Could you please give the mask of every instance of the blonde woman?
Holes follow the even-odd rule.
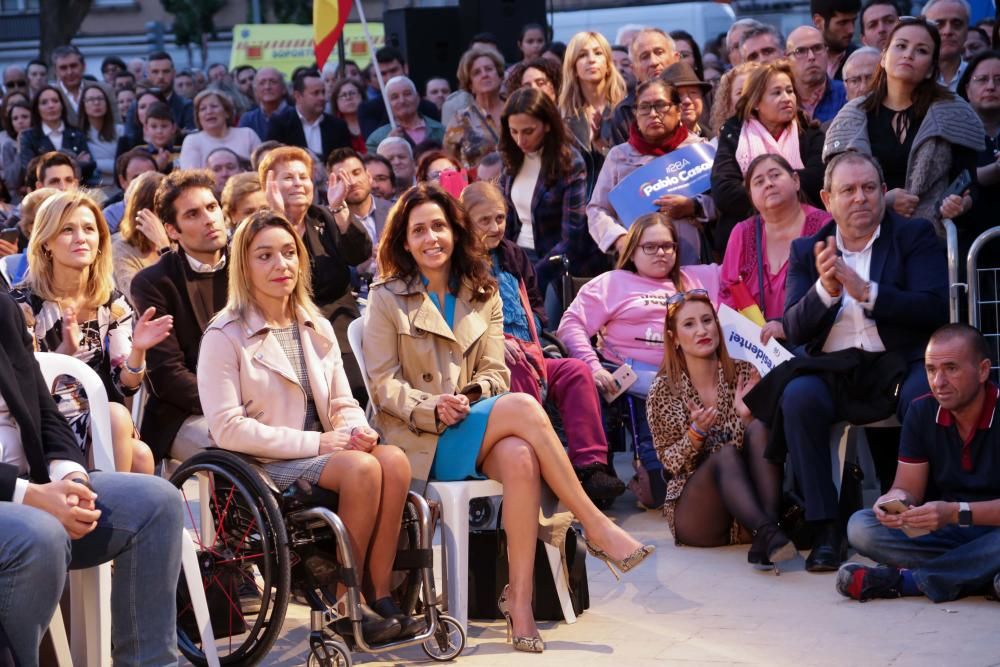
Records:
[[[360,570],[369,574],[374,610],[365,606],[362,630],[368,643],[383,643],[400,636],[413,636],[422,628],[421,620],[403,615],[390,596],[390,580],[404,505],[410,481],[410,466],[401,449],[381,443],[351,393],[334,330],[311,299],[310,256],[290,221],[268,209],[251,215],[237,227],[230,254],[228,305],[211,321],[201,343],[197,377],[202,407],[214,441],[221,447],[257,458],[281,492],[299,479],[339,493],[338,514],[347,528]]]
[[[567,46],[563,62],[562,79],[563,83],[559,96],[559,109],[568,127],[579,143],[591,152],[606,154],[613,144],[610,138],[610,126],[605,123],[611,119],[614,108],[625,98],[627,92],[624,80],[614,65],[609,42],[598,32],[582,32],[575,34]]]
[[[209,89],[201,92],[196,96],[193,103],[195,124],[200,131],[189,135],[183,141],[179,160],[181,169],[196,169],[205,168],[208,155],[218,148],[228,148],[240,158],[248,161],[255,148],[262,142],[254,130],[244,127],[234,127],[236,120],[236,108],[231,98],[225,92]]]
[[[262,188],[258,174],[254,173],[244,173],[231,176],[223,189],[221,197],[221,205],[231,229],[235,229],[246,217],[268,206],[266,196]]]
[[[752,70],[760,66],[759,62],[746,62],[737,66],[722,75],[715,93],[709,123],[713,136],[717,137],[724,122],[735,114],[737,104],[742,95],[744,83]]]
[[[154,309],[150,308],[133,324],[133,312],[126,299],[113,287],[110,233],[99,207],[87,194],[76,191],[54,194],[39,208],[28,250],[30,267],[25,281],[10,293],[20,306],[36,350],[74,356],[93,368],[103,380],[111,402],[111,424],[116,471],[153,473],[153,458],[150,449],[138,438],[128,410],[122,404],[123,399],[137,391],[145,373],[146,351],[166,338],[174,324],[171,315],[153,319]],[[90,416],[87,398],[79,384],[71,380],[58,384],[55,393],[56,403],[73,431],[81,448],[87,451]]]
[[[170,249],[170,242],[162,223],[153,211],[153,202],[156,189],[165,176],[158,172],[146,172],[134,179],[129,185],[125,193],[125,207],[118,238],[112,242],[113,274],[115,287],[131,301],[131,282],[136,273],[156,262],[162,254]]]

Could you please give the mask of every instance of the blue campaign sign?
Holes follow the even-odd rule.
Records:
[[[628,228],[637,217],[658,210],[653,202],[663,195],[677,195],[692,197],[710,189],[710,176],[716,150],[709,142],[682,147],[656,159],[628,175],[609,194],[609,200],[623,226]]]

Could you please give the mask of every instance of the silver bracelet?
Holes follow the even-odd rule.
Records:
[[[124,368],[129,372],[135,375],[142,375],[146,370],[146,364],[144,360],[142,364],[139,368],[134,368],[129,365],[127,359],[124,363]]]

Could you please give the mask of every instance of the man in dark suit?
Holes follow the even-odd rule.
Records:
[[[88,568],[114,559],[115,569],[112,616],[114,662],[122,664],[176,664],[176,589],[180,568],[183,513],[178,491],[167,481],[151,476],[86,471],[84,457],[71,430],[57,408],[39,368],[21,311],[6,293],[0,296],[0,592],[0,621],[16,660],[23,665],[38,665],[38,646],[60,599],[68,569]]]
[[[147,375],[150,392],[140,429],[158,461],[169,455],[181,460],[211,445],[207,426],[201,408],[196,375],[200,341],[210,319],[225,305],[227,297],[228,269],[225,251],[227,239],[224,217],[213,191],[214,181],[209,171],[187,171],[172,172],[158,187],[154,200],[154,207],[170,238],[177,243],[179,249],[164,254],[157,263],[139,272],[132,281],[132,299],[137,308],[154,307],[158,315],[174,315],[175,325],[167,338],[147,354]]]
[[[388,114],[381,90],[374,98],[365,101],[359,106],[358,117],[361,133],[366,139],[375,130],[389,123]],[[376,50],[374,66],[378,67],[384,83],[397,76],[407,76],[409,72],[405,59],[399,50],[388,46]],[[436,105],[426,99],[421,99],[418,105],[418,113],[422,116],[427,116],[436,121],[441,121],[441,111]],[[373,81],[378,81],[373,76]]]
[[[350,146],[351,140],[350,130],[344,121],[324,112],[326,103],[325,88],[320,72],[313,67],[298,73],[293,80],[293,89],[294,107],[275,113],[271,118],[267,139],[310,150],[321,162],[333,149]]]
[[[903,218],[886,208],[884,179],[879,164],[868,155],[851,152],[838,155],[828,164],[821,198],[834,220],[813,236],[792,242],[783,326],[789,345],[802,346],[807,355],[826,360],[858,354],[864,363],[841,371],[857,372],[892,360],[903,374],[896,391],[896,412],[900,422],[911,401],[929,390],[923,366],[923,350],[932,332],[947,321],[947,276],[945,251],[929,221]],[[781,395],[782,425],[794,472],[805,501],[806,519],[817,528],[817,542],[806,563],[809,571],[835,571],[846,557],[846,542],[833,480],[829,441],[832,424],[846,419],[845,402],[863,399],[864,386],[852,389],[854,396],[838,395],[831,386],[831,374],[801,373],[789,381]]]

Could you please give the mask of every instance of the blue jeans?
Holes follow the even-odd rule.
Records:
[[[115,560],[111,603],[113,648],[112,659],[115,664],[157,667],[177,664],[176,631],[176,591],[180,569],[183,511],[178,491],[169,482],[153,476],[95,472],[91,478],[101,515],[97,527],[82,539],[71,541],[59,520],[37,508],[5,502],[0,504],[0,621],[22,666],[38,665],[38,646],[61,597],[67,569],[82,569]]]
[[[950,525],[918,538],[909,538],[900,530],[888,528],[880,523],[871,508],[856,512],[850,519],[847,531],[850,544],[860,553],[878,562],[901,568],[911,569],[918,587],[933,602],[945,602],[967,595],[982,594],[1000,570],[1000,527],[984,526],[961,527]]]

